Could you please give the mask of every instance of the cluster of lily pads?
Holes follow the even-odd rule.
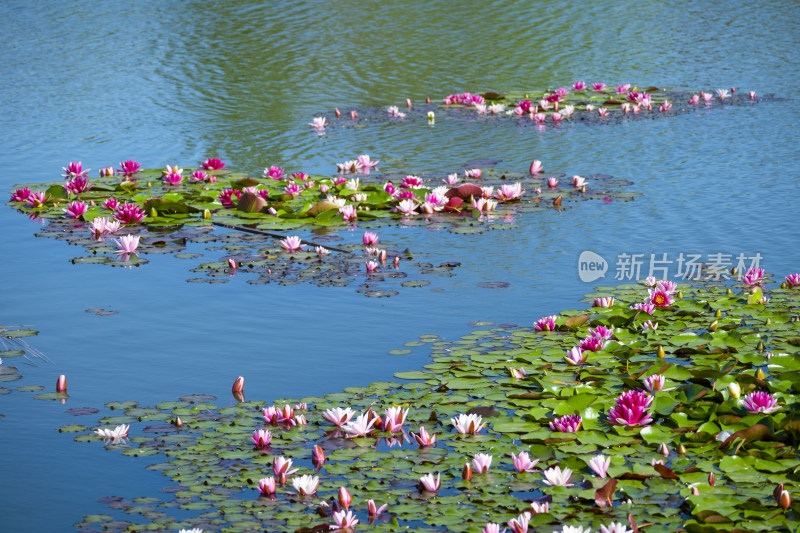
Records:
[[[372,248],[376,257],[365,257],[357,243],[347,243],[337,235],[319,235],[312,241],[300,241],[300,236],[272,233],[277,230],[354,228],[357,223],[372,229],[389,223],[446,229],[458,235],[514,227],[516,214],[533,210],[563,209],[573,202],[592,200],[629,200],[635,196],[618,190],[631,182],[597,174],[563,180],[563,174],[545,173],[541,161],[534,161],[527,177],[510,178],[491,169],[474,168],[440,177],[425,178],[409,175],[373,179],[376,162],[366,155],[338,164],[339,173],[331,177],[311,176],[299,171],[290,175],[282,168],[270,165],[259,178],[225,171],[225,162],[209,158],[189,174],[179,167],[167,165],[164,170],[142,170],[138,162],[125,160],[120,166],[101,169],[99,178],[89,178],[79,161],[64,167],[64,181],[17,188],[12,193],[9,204],[30,216],[50,221],[36,236],[52,237],[85,247],[92,254],[73,258],[73,263],[106,264],[116,266],[136,266],[146,263],[145,254],[174,253],[176,257],[194,259],[203,255],[186,251],[188,243],[207,243],[209,251],[225,252],[219,261],[203,263],[192,271],[208,275],[188,281],[223,282],[239,272],[260,275],[250,283],[345,285],[364,280],[360,290],[372,296],[392,295],[400,286],[425,286],[429,275],[450,275],[457,262],[435,265],[422,261],[405,263],[413,258],[411,251]],[[282,243],[297,241],[297,245],[278,245],[277,239],[283,237]]]
[[[395,373],[399,381],[375,383],[324,396],[264,402],[244,399],[244,377],[234,382],[235,407],[219,407],[210,396],[196,395],[146,408],[132,402],[115,402],[93,430],[80,424],[61,428],[81,442],[98,442],[132,456],[163,456],[167,460],[149,465],[175,482],[167,498],[108,499],[110,507],[141,518],[115,518],[112,514],[87,516],[77,527],[106,530],[198,528],[219,531],[286,531],[359,530],[368,521],[374,531],[499,531],[502,523],[512,531],[688,531],[693,532],[795,530],[800,522],[798,487],[800,428],[800,336],[800,274],[765,295],[763,274],[752,271],[736,290],[714,282],[691,287],[649,279],[642,285],[624,285],[587,295],[591,308],[566,311],[534,321],[533,327],[476,323],[481,328],[451,343],[429,334],[410,346],[428,345],[433,361],[422,370]]]
[[[573,122],[598,123],[656,116],[667,116],[717,105],[741,105],[772,98],[757,95],[755,91],[739,92],[734,88],[692,92],[668,90],[652,86],[641,88],[628,84],[612,85],[600,82],[588,84],[578,80],[571,85],[539,91],[501,93],[489,91],[480,94],[467,92],[450,94],[439,103],[426,99],[425,103],[415,103],[410,99],[406,99],[404,111],[398,106],[392,105],[382,109],[365,109],[353,110],[344,118],[337,107],[333,117],[318,116],[309,124],[313,131],[321,135],[326,133],[328,128],[348,127],[387,120],[400,123],[412,120],[426,120],[431,125],[443,116],[449,119],[473,119],[481,117],[503,117],[513,119],[516,125],[534,125],[540,128]]]

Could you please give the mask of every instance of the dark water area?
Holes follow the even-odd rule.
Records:
[[[800,204],[800,157],[797,149],[798,5],[790,0],[744,4],[680,2],[612,2],[608,4],[402,2],[364,8],[363,3],[137,2],[4,2],[0,83],[4,112],[0,117],[0,192],[19,184],[59,179],[63,165],[79,160],[93,172],[131,158],[152,169],[175,163],[188,167],[208,157],[221,157],[234,170],[259,173],[272,164],[313,174],[333,174],[335,163],[369,153],[385,172],[444,174],[462,170],[465,162],[479,158],[499,160],[499,171],[522,174],[533,159],[542,159],[549,171],[585,175],[599,172],[634,182],[628,189],[640,195],[628,202],[585,202],[568,209],[519,215],[515,228],[469,236],[406,226],[379,229],[382,241],[417,252],[430,262],[461,261],[453,277],[432,278],[428,287],[405,290],[391,298],[367,298],[350,287],[251,285],[240,275],[221,285],[185,283],[196,262],[167,255],[151,255],[149,264],[131,269],[69,263],[82,251],[61,241],[33,237],[41,225],[7,207],[0,209],[0,274],[4,282],[0,326],[28,325],[41,333],[26,340],[53,360],[32,365],[4,359],[3,366],[18,365],[23,379],[1,384],[14,391],[0,397],[1,531],[69,531],[84,515],[106,511],[102,496],[157,496],[170,480],[144,468],[148,461],[106,451],[99,443],[77,443],[56,428],[74,423],[92,426],[97,417],[71,417],[64,409],[130,399],[148,405],[194,393],[212,394],[225,406],[234,377],[245,376],[247,398],[268,400],[322,394],[390,378],[394,372],[417,369],[428,361],[424,349],[402,356],[387,353],[427,333],[454,340],[479,320],[529,325],[539,317],[586,305],[578,301],[596,285],[616,285],[615,259],[621,254],[655,254],[676,261],[680,254],[755,256],[778,279],[800,269],[796,234]],[[604,125],[567,124],[542,131],[500,120],[375,122],[359,128],[334,128],[321,137],[307,127],[312,118],[340,109],[383,107],[465,91],[522,91],[569,85],[576,80],[698,91],[734,87],[780,98],[741,106],[716,106],[677,116]],[[611,266],[604,279],[584,284],[577,275],[578,256],[587,249],[604,256]],[[42,385],[51,391],[59,374],[68,375],[68,403],[35,400],[16,386]],[[353,243],[364,230],[357,227],[339,232]],[[85,311],[96,307],[118,312],[107,317]],[[508,288],[480,288],[486,282],[508,282]],[[224,257],[194,245],[210,261]]]

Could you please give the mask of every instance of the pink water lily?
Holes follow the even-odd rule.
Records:
[[[665,376],[661,374],[653,374],[644,378],[644,387],[648,392],[652,392],[661,391],[663,388],[665,380]]]
[[[261,494],[267,496],[274,494],[276,490],[276,481],[274,477],[270,476],[270,477],[261,478],[258,482],[258,488]]]
[[[344,409],[337,407],[335,408],[326,410],[322,415],[324,419],[340,427],[350,421],[355,414],[355,413],[349,406]]]
[[[556,325],[556,321],[558,317],[555,315],[550,315],[539,319],[534,323],[534,327],[535,331],[555,331],[557,326]]]
[[[522,183],[516,183],[512,185],[507,184],[503,184],[500,188],[495,194],[495,197],[502,201],[506,202],[518,199],[526,192],[522,188]]]
[[[405,199],[400,201],[396,209],[397,211],[401,213],[405,216],[412,216],[418,214],[415,210],[419,205],[413,200],[409,199]]]
[[[613,338],[614,334],[613,329],[602,325],[599,325],[593,329],[589,327],[589,332],[590,336],[599,338],[604,339],[609,339]]]
[[[305,246],[302,242],[299,236],[289,236],[279,241],[280,246],[288,253],[292,253],[297,252],[302,250]]]
[[[90,169],[82,170],[82,162],[70,162],[67,167],[61,167],[64,172],[63,176],[67,178],[72,178],[82,176],[86,176]]]
[[[315,129],[322,130],[328,125],[327,119],[324,117],[314,117],[311,123],[309,123],[310,126]]]
[[[575,414],[570,415],[565,415],[549,422],[550,430],[561,432],[576,432],[580,429],[582,422],[582,416]]]
[[[530,508],[530,512],[532,515],[539,514],[544,514],[549,513],[549,502],[545,501],[546,502],[531,502]]]
[[[134,174],[140,170],[141,166],[137,161],[129,160],[120,163],[119,174],[125,177],[130,177]]]
[[[330,530],[343,530],[352,531],[359,522],[355,514],[351,511],[340,510],[332,513],[334,524],[330,525]]]
[[[293,460],[282,456],[278,456],[273,459],[273,473],[279,478],[286,478],[294,473],[299,469],[291,469]]]
[[[202,167],[206,170],[220,170],[225,167],[225,163],[221,159],[217,158],[208,158],[202,163]]]
[[[699,95],[695,94],[690,98],[689,103],[691,105],[696,105],[699,103],[700,99]]]
[[[542,124],[546,121],[547,115],[544,113],[539,112],[541,113],[534,113],[531,115],[532,121],[533,119],[535,123]],[[532,172],[530,173],[534,173],[536,172]]]
[[[476,434],[487,425],[482,422],[482,417],[479,415],[471,413],[472,414],[461,414],[455,418],[451,418],[451,422],[459,434]]]
[[[27,196],[26,201],[30,207],[35,208],[43,208],[50,199],[50,196],[46,192],[42,191],[36,191],[32,192]]]
[[[670,111],[672,107],[672,103],[671,103],[667,100],[665,100],[659,107],[659,111],[661,112],[665,112]]]
[[[98,174],[102,177],[114,176],[115,172],[114,168],[110,166],[110,167],[101,168]]]
[[[386,409],[383,424],[383,429],[391,434],[402,430],[402,427],[408,415],[409,409],[403,409],[400,407],[394,406]]]
[[[342,215],[344,222],[352,221],[357,219],[357,210],[355,206],[351,205],[345,205],[340,207],[338,212]]]
[[[561,469],[559,465],[548,469],[543,472],[545,478],[544,483],[551,486],[572,486],[570,482],[572,474],[572,470],[568,468]]]
[[[281,180],[285,177],[284,168],[276,165],[272,165],[265,168],[263,172],[264,177],[276,180]]]
[[[638,427],[650,424],[653,420],[651,413],[649,411],[653,401],[653,396],[643,391],[625,391],[615,400],[615,404],[607,413],[609,423],[613,425],[622,425],[632,427]]]
[[[549,177],[547,181],[548,187],[553,188],[557,188],[559,181],[557,178],[553,177]]]
[[[764,273],[763,269],[754,267],[749,269],[742,277],[742,283],[751,286],[756,285],[760,285],[763,281]]]
[[[69,195],[77,195],[87,191],[93,187],[89,183],[88,178],[81,176],[77,176],[66,182],[63,186]]]
[[[649,315],[653,315],[655,311],[655,306],[648,302],[640,302],[632,305],[629,309],[643,311]]]
[[[582,176],[576,175],[572,177],[572,183],[574,187],[579,188],[586,186],[586,180]]]
[[[61,374],[57,379],[56,387],[56,391],[60,393],[62,393],[66,392],[67,388],[66,378],[64,374]]]
[[[792,273],[794,274],[790,274],[785,277],[786,284],[791,288],[798,286],[800,286],[800,273]]]
[[[531,518],[531,514],[528,512],[524,512],[517,517],[510,520],[507,524],[510,530],[514,533],[528,533],[529,522]]]
[[[607,345],[608,341],[602,337],[595,336],[589,335],[582,340],[579,346],[582,351],[590,351],[595,352],[603,350]]]
[[[92,220],[92,224],[91,233],[98,238],[106,234],[118,231],[120,227],[120,222],[116,220],[112,220],[105,217],[99,217]]]
[[[132,254],[136,253],[139,243],[140,239],[140,235],[124,235],[119,239],[115,239],[114,241],[117,245],[120,248],[114,252],[117,254]]]
[[[272,439],[272,434],[269,430],[261,429],[255,430],[251,439],[255,446],[259,448],[263,448],[269,445]]]
[[[441,485],[440,480],[440,475],[441,474],[437,473],[434,479],[432,472],[420,477],[419,481],[423,490],[430,492],[436,492],[440,489]]]
[[[588,463],[589,467],[597,474],[600,479],[605,479],[607,475],[607,471],[610,465],[610,457],[605,456],[601,455],[596,455],[591,458]]]
[[[419,434],[416,434],[410,431],[410,434],[417,442],[420,447],[427,447],[434,446],[436,442],[436,435],[428,433],[424,426],[420,426]]]
[[[651,304],[657,307],[665,307],[671,305],[673,301],[673,296],[671,292],[661,289],[657,288],[655,289],[649,289],[649,299]]]
[[[22,189],[17,189],[11,194],[10,201],[13,202],[26,202],[29,197],[31,196],[32,192],[29,188],[20,188]]]
[[[484,198],[478,198],[472,200],[471,204],[473,209],[475,209],[482,213],[488,213],[494,210],[497,204],[496,201]]]
[[[74,201],[69,203],[66,209],[63,209],[64,213],[66,213],[68,217],[73,218],[78,218],[85,214],[88,208],[87,204],[82,201]]]
[[[511,455],[514,468],[519,472],[532,472],[539,461],[538,459],[531,460],[529,455],[527,451],[523,451],[516,455],[512,452]]]
[[[475,473],[480,474],[487,473],[491,465],[493,457],[489,454],[479,453],[473,457],[472,464],[473,469]]]
[[[742,405],[749,413],[754,414],[760,413],[769,414],[780,409],[780,406],[777,405],[777,401],[774,395],[763,391],[756,391],[746,394],[742,399]]]
[[[606,87],[606,83],[594,83],[591,85],[591,89],[595,91],[604,91]]]
[[[609,308],[613,306],[615,301],[614,297],[600,297],[594,299],[593,306],[601,308]]]
[[[529,171],[531,174],[535,174],[540,173],[543,171],[543,166],[542,161],[538,160],[535,160],[531,163]]]
[[[370,170],[378,165],[379,161],[373,161],[367,153],[362,155],[358,156],[356,165],[358,170],[365,173],[369,173]]]
[[[379,238],[377,234],[373,232],[366,231],[362,236],[362,241],[365,246],[372,246],[378,244]]]
[[[575,366],[579,366],[583,364],[587,361],[588,357],[588,351],[592,351],[590,350],[585,351],[579,346],[575,346],[569,350],[564,358],[568,365]]]
[[[500,528],[500,524],[488,522],[481,531],[481,533],[504,533],[508,530],[504,527],[501,532]]]

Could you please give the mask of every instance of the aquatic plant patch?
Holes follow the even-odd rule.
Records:
[[[738,91],[734,88],[692,92],[666,89],[653,86],[612,85],[604,83],[586,83],[579,81],[569,86],[533,91],[513,91],[503,94],[492,91],[481,93],[468,92],[451,94],[438,101],[414,101],[407,99],[404,105],[391,105],[381,108],[357,108],[343,115],[337,107],[333,114],[320,112],[309,125],[316,134],[324,135],[330,130],[360,128],[370,124],[391,122],[397,124],[423,122],[431,125],[448,121],[505,121],[516,126],[533,126],[541,128],[579,123],[596,125],[671,116],[727,106],[740,106],[775,100],[775,95],[759,95],[754,91]]]
[[[192,270],[206,275],[189,281],[226,282],[235,274],[258,276],[249,283],[311,283],[322,286],[340,286],[358,283],[365,294],[375,296],[394,295],[399,288],[425,286],[431,276],[452,275],[459,262],[429,263],[417,252],[393,249],[387,242],[348,242],[335,230],[361,228],[370,233],[388,225],[446,230],[459,235],[514,228],[520,215],[530,212],[568,209],[585,201],[629,201],[636,195],[621,189],[632,182],[599,173],[565,179],[562,173],[545,174],[542,163],[536,160],[526,176],[508,176],[490,168],[473,168],[447,175],[424,177],[402,174],[375,174],[377,162],[365,155],[339,165],[338,175],[312,177],[300,171],[290,175],[282,168],[270,166],[259,177],[207,168],[207,162],[189,174],[169,164],[164,170],[141,170],[135,161],[122,162],[119,169],[105,168],[99,178],[90,178],[79,162],[64,167],[64,181],[15,188],[8,204],[31,217],[48,220],[37,236],[55,238],[82,247],[90,254],[72,258],[73,263],[132,267],[148,263],[148,255],[170,253],[181,259],[198,259],[205,255],[186,250],[190,243],[206,244],[206,251],[219,254]],[[302,238],[291,233],[309,230],[315,234]]]
[[[109,496],[109,514],[88,516],[76,527],[97,530],[202,528],[211,531],[321,531],[331,529],[390,531],[492,531],[490,524],[507,524],[513,530],[560,531],[563,526],[612,531],[794,531],[800,524],[798,485],[800,429],[799,289],[789,281],[767,294],[762,277],[743,287],[712,284],[687,287],[645,279],[646,284],[601,288],[586,298],[597,305],[540,318],[531,327],[483,325],[456,341],[447,342],[432,334],[418,340],[430,349],[432,360],[424,369],[398,372],[395,381],[348,388],[328,396],[266,401],[245,399],[245,379],[234,380],[235,407],[221,407],[214,397],[199,395],[146,407],[131,402],[111,404],[97,427],[76,432],[75,440],[133,456],[164,457],[146,468],[167,475],[174,484],[160,498],[144,497],[129,502]]]

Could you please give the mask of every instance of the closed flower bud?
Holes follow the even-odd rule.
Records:
[[[716,319],[717,318],[721,318],[722,315],[721,310],[718,309],[715,314]]]
[[[341,118],[341,113],[339,109],[337,108],[335,108],[335,114],[337,118]]]
[[[65,374],[64,376],[63,374],[58,377],[56,387],[57,392],[62,393],[66,392],[67,388]]]
[[[787,510],[791,504],[791,496],[787,490],[782,490],[779,497],[779,505],[782,509]]]
[[[681,455],[685,455],[687,451],[684,445],[682,444],[680,444],[677,449],[678,453]]]
[[[668,447],[665,443],[661,443],[660,447],[659,447],[658,451],[661,455],[662,454],[665,458],[670,456],[670,451]]]
[[[779,483],[776,487],[773,492],[773,496],[777,503],[780,499],[780,493],[784,491],[784,487],[783,483]]]
[[[763,370],[764,369],[758,368],[755,374],[755,376],[756,378],[761,380],[765,379],[765,374]]]
[[[718,322],[719,321],[715,320],[709,325],[708,329],[710,332],[714,332],[717,330],[718,326]]]
[[[462,479],[463,479],[468,481],[472,479],[472,469],[470,464],[469,463],[465,463],[465,465],[462,471]]]
[[[715,476],[713,472],[710,472],[708,478],[708,483],[710,486],[714,486],[715,484]]]
[[[315,445],[312,452],[312,461],[315,466],[320,467],[325,463],[326,459],[326,455],[323,449],[319,445]]]
[[[206,219],[210,219],[211,217],[211,213],[209,209],[204,209],[203,214],[203,218]]]
[[[657,356],[662,359],[665,358],[665,352],[662,346],[659,346],[657,352]]]
[[[338,499],[340,506],[348,510],[352,500],[350,493],[345,487],[340,487],[338,494]]]
[[[765,347],[763,343],[764,342],[759,341],[757,348],[759,351],[763,351]]]
[[[731,397],[738,399],[740,397],[741,391],[739,384],[735,382],[731,382],[727,387]]]
[[[156,218],[158,215],[157,211],[153,206],[150,211],[150,217],[152,218]]]
[[[242,392],[243,390],[244,383],[244,379],[242,376],[238,376],[240,377],[237,377],[232,387],[232,391],[233,393]]]
[[[184,424],[184,423],[180,417],[176,417],[175,422],[174,420],[174,425],[179,428],[183,426]]]

